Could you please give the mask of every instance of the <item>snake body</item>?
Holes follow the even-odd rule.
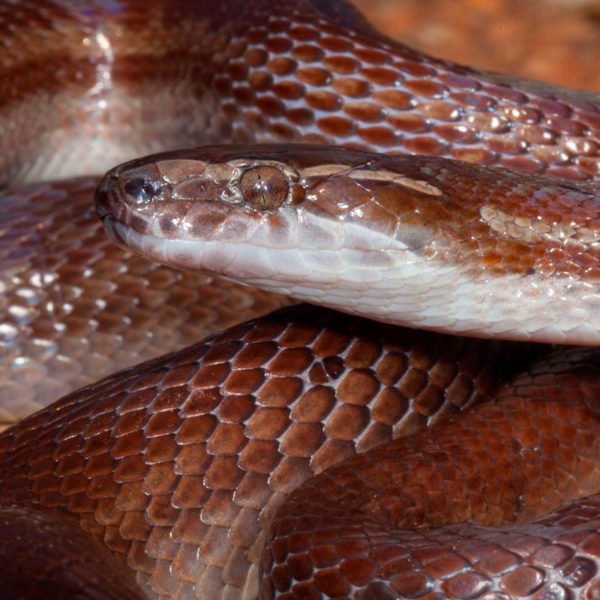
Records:
[[[595,598],[599,583],[598,351],[594,348],[551,349],[421,332],[301,304],[239,325],[187,348],[119,372],[76,391],[0,434],[0,580],[8,598],[307,598],[330,597],[383,598]],[[318,144],[342,143],[355,149],[212,148],[144,159],[110,173],[97,193],[101,214],[120,243],[151,232],[177,237],[194,215],[196,194],[214,194],[225,173],[236,171],[241,183],[227,188],[243,220],[218,203],[202,203],[187,229],[234,237],[251,222],[275,224],[280,206],[299,214],[313,198],[325,246],[337,218],[350,225],[343,235],[358,246],[388,237],[390,226],[379,209],[392,207],[395,238],[404,248],[434,264],[467,262],[467,272],[491,280],[566,281],[567,326],[553,327],[559,315],[524,334],[514,321],[478,330],[478,335],[598,343],[593,316],[597,293],[596,203],[599,166],[600,103],[597,96],[483,72],[423,56],[378,34],[343,2],[211,1],[128,2],[21,2],[18,10],[0,7],[5,33],[1,76],[15,83],[2,102],[3,143],[16,151],[3,154],[2,177],[12,185],[53,176],[97,172],[141,153],[208,143],[308,142]],[[26,245],[13,253],[4,288],[15,291],[2,332],[19,349],[28,344],[17,334],[28,333],[38,351],[24,368],[8,388],[39,377],[39,365],[54,375],[69,347],[81,356],[91,349],[57,333],[83,327],[95,350],[117,347],[116,364],[129,360],[120,345],[157,346],[162,317],[143,340],[117,326],[113,313],[86,321],[96,308],[114,309],[135,287],[131,274],[142,271],[149,286],[127,319],[148,328],[148,313],[169,298],[190,310],[179,327],[189,329],[198,279],[155,268],[102,242],[83,204],[98,180],[81,179],[11,189],[2,202],[13,209],[27,199],[39,214],[36,234],[26,234],[26,215],[6,216]],[[256,311],[283,302],[210,280],[199,298],[210,294],[227,320],[257,297]],[[31,326],[29,307],[55,305],[67,296],[63,327]],[[465,223],[445,224],[443,207],[453,205],[465,197]],[[282,189],[277,175],[288,168],[314,187]],[[69,235],[59,214],[81,219],[92,233]],[[257,239],[285,246],[288,231],[258,229]],[[450,158],[525,171],[523,176],[448,162]],[[373,155],[390,151],[437,155],[423,160]],[[138,248],[169,262],[174,257],[143,241]],[[51,214],[74,193],[73,213]],[[255,263],[247,262],[224,275],[242,278]],[[234,298],[231,308],[218,305],[229,289]],[[37,269],[23,280],[16,270],[24,266]],[[458,231],[467,245],[461,249],[450,234]],[[357,220],[361,210],[369,214],[366,230]],[[343,298],[325,302],[352,311]],[[368,280],[355,276],[366,299]],[[187,338],[185,331],[170,338],[171,345]],[[146,218],[162,202],[166,212]],[[221,269],[215,256],[204,268]],[[470,235],[473,225],[490,239]]]

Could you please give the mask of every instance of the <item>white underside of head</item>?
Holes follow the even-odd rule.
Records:
[[[115,228],[131,248],[169,266],[203,271],[271,291],[290,295],[295,298],[378,320],[407,326],[475,336],[574,344],[600,344],[600,293],[597,287],[566,278],[549,279],[533,275],[515,274],[481,279],[481,275],[460,265],[444,265],[439,262],[428,262],[400,244],[385,251],[347,249],[266,247],[240,242],[159,239],[134,232],[116,224]]]

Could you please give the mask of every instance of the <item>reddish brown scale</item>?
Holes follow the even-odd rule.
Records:
[[[315,108],[321,111],[333,111],[338,109],[341,104],[341,101],[339,96],[330,92],[321,90],[315,90],[306,94],[305,100],[308,106]]]
[[[597,493],[600,480],[598,350],[576,350],[555,356],[497,389],[493,402],[469,410],[442,425],[357,456],[311,479],[281,506],[272,527],[274,535],[265,552],[264,598],[279,592],[284,598],[305,598],[307,585],[316,597],[354,594],[358,597],[412,597],[427,593],[435,597],[470,598],[502,593],[514,596],[593,597],[597,589],[596,573],[600,552],[598,532],[600,509]],[[508,526],[496,531],[494,525]]]
[[[297,60],[307,62],[322,61],[324,56],[324,52],[319,48],[313,45],[305,44],[307,45],[300,45],[295,47],[292,52],[292,56]]]
[[[317,123],[320,129],[326,134],[341,138],[349,138],[356,130],[356,124],[351,119],[334,116],[335,117],[325,117],[318,120]]]
[[[313,122],[314,118],[313,112],[308,108],[300,108],[296,109],[291,109],[286,112],[286,116],[290,122],[299,125],[304,126],[308,126]]]
[[[448,148],[448,144],[439,141],[425,136],[417,136],[406,141],[405,144],[410,151],[422,155],[440,156],[446,153]]]
[[[388,128],[380,126],[376,126],[372,127],[364,127],[358,128],[357,132],[360,138],[370,144],[376,141],[382,146],[389,147],[394,147],[398,144],[399,138],[395,133],[390,131]]]
[[[359,68],[360,64],[354,59],[344,56],[328,56],[323,59],[323,63],[328,69],[334,73],[347,75],[356,72]]]
[[[123,372],[63,399],[60,403],[25,420],[0,435],[0,480],[4,501],[17,506],[49,507],[81,526],[93,540],[103,540],[118,564],[128,564],[136,573],[140,591],[161,598],[188,598],[195,591],[210,589],[217,595],[238,594],[252,563],[258,563],[269,518],[283,499],[307,478],[348,457],[455,413],[478,400],[511,365],[503,359],[508,346],[491,341],[478,341],[403,330],[306,306],[285,310],[232,329],[190,348]],[[354,388],[358,382],[367,383],[366,392]],[[0,568],[0,577],[11,577],[11,572]],[[13,543],[10,538],[0,538],[0,552],[4,543]]]
[[[431,128],[431,123],[422,116],[411,114],[404,115],[395,115],[386,119],[392,125],[394,129],[397,129],[403,132],[417,133],[429,131]]]
[[[368,96],[370,90],[367,82],[354,78],[338,78],[332,82],[332,87],[342,95],[352,97],[364,97]]]
[[[277,57],[268,61],[267,65],[267,69],[274,75],[282,76],[287,75],[294,71],[296,65],[295,61],[282,57]]]
[[[375,122],[380,121],[384,115],[380,108],[373,104],[365,102],[356,102],[354,103],[349,103],[345,105],[344,109],[347,114],[358,121]]]

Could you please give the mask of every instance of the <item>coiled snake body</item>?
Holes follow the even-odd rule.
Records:
[[[598,593],[599,522],[598,351],[594,348],[510,344],[489,337],[598,345],[597,189],[600,106],[597,96],[480,72],[424,57],[379,35],[343,2],[204,1],[128,2],[38,2],[0,8],[0,18],[6,22],[1,78],[15,83],[2,102],[4,179],[13,185],[3,198],[5,224],[7,317],[1,328],[6,365],[5,399],[45,403],[63,372],[74,386],[157,348],[160,337],[172,347],[197,335],[197,322],[214,320],[208,305],[226,321],[241,317],[252,302],[257,315],[286,301],[224,283],[155,267],[105,242],[89,208],[96,178],[15,187],[26,179],[49,179],[59,165],[67,176],[100,171],[143,152],[204,144],[236,143],[136,160],[107,174],[97,193],[98,211],[117,240],[170,264],[205,269],[284,291],[364,316],[351,316],[307,305],[287,308],[234,327],[187,348],[118,372],[27,417],[0,435],[0,570],[3,594],[9,598],[307,598],[330,597],[385,598],[594,598]],[[369,321],[368,316],[482,337],[460,337]],[[525,176],[447,160],[460,159],[528,172]],[[375,155],[374,151],[434,154],[433,158]],[[271,141],[308,142],[313,146],[264,146]],[[460,301],[474,291],[482,300],[464,307]],[[160,132],[147,142],[146,121]],[[168,301],[188,310],[177,318]],[[88,229],[71,232],[69,218]],[[32,381],[41,391],[21,392]]]

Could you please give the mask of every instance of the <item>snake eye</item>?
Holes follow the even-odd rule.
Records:
[[[261,166],[248,169],[242,176],[240,182],[240,188],[243,196],[250,206],[258,210],[264,210],[275,209],[282,205],[286,199],[288,194],[288,180],[278,169],[268,166]]]
[[[162,186],[158,182],[148,179],[140,178],[136,178],[127,182],[124,186],[124,190],[136,204],[142,204],[150,202],[154,200],[158,200],[162,194],[163,190]]]

